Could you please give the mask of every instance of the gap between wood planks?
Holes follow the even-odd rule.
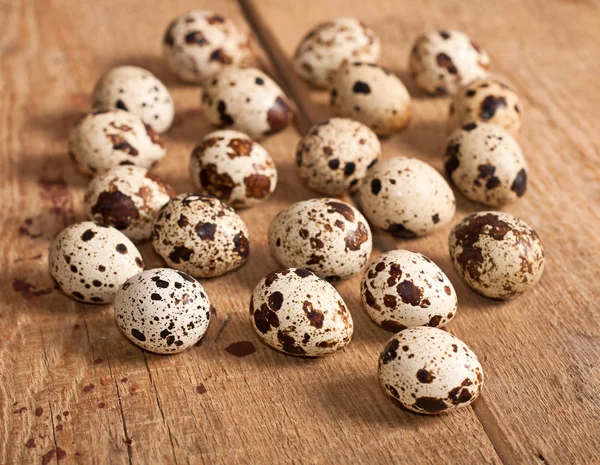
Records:
[[[254,4],[254,0],[238,0],[243,15],[270,61],[285,92],[295,103],[297,110],[294,121],[297,129],[301,135],[306,134],[312,125],[318,121],[315,115],[311,115],[311,110],[304,102],[310,102],[303,84],[296,75],[289,61],[271,30],[262,18]],[[511,465],[521,463],[516,454],[497,422],[487,404],[482,394],[477,401],[471,406],[475,415],[496,452],[500,461],[506,465]],[[396,246],[391,239],[373,234],[373,240],[382,251],[394,250]]]

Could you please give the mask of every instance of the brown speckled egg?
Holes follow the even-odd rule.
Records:
[[[205,87],[202,97],[203,112],[210,123],[223,128],[238,130],[243,132],[253,139],[258,140],[268,135],[274,134],[282,130],[291,123],[293,116],[288,99],[278,85],[263,72],[255,68],[240,69],[228,67],[216,75]]]
[[[95,110],[76,123],[71,132],[69,139],[69,153],[80,171],[85,174],[101,173],[119,165],[133,165],[150,168],[166,155],[164,142],[152,128],[146,124],[135,114],[122,110]]]
[[[114,304],[116,322],[123,334],[139,347],[149,351],[161,354],[178,353],[196,344],[206,332],[210,319],[210,302],[201,284],[188,274],[168,268],[157,268],[140,273],[127,280],[117,292]]]
[[[240,32],[232,21],[212,11],[195,10],[187,12],[173,20],[169,25],[163,40],[163,48],[165,57],[169,68],[184,81],[200,84],[211,78],[224,67],[232,65],[242,67],[252,64],[254,60],[249,44],[248,34]]]
[[[221,130],[208,133],[192,151],[190,163],[190,175],[193,183],[200,190],[217,197],[235,208],[251,207],[267,199],[275,189],[277,182],[277,171],[274,163],[268,152],[259,144],[242,132],[230,130]]]
[[[149,239],[151,235],[152,223],[159,209],[175,195],[174,189],[160,178],[146,169],[135,166],[118,166],[104,173],[95,176],[90,183],[84,199],[86,214],[91,220],[113,226],[135,242],[139,242]]]
[[[493,206],[501,206],[513,202],[525,194],[527,186],[527,165],[519,144],[509,133],[500,127],[489,123],[477,123],[473,122],[465,125],[453,132],[448,141],[444,159],[446,173],[451,180],[466,197],[474,201]]]
[[[123,234],[114,228],[101,224],[87,221],[74,224],[66,228],[55,238],[50,247],[49,256],[49,268],[52,276],[66,295],[82,302],[97,304],[105,304],[113,302],[117,289],[128,279],[144,269],[144,263],[138,250],[132,242]]]
[[[92,99],[92,105],[94,109],[120,109],[134,113],[159,133],[165,132],[172,124],[175,112],[173,100],[169,92],[162,82],[150,72],[142,68],[134,66],[120,66],[111,69],[101,77],[94,89]]]
[[[340,65],[345,62],[357,62],[374,63],[378,60],[380,53],[380,40],[370,28],[356,18],[348,17],[339,17],[319,24],[304,37],[296,49],[294,57],[294,67],[297,73],[304,79],[315,86],[323,88],[327,87],[331,81],[332,76]]]
[[[450,187],[441,174],[428,164],[417,159],[404,157],[395,157],[378,162],[367,174],[359,191],[359,197],[362,210],[371,225],[397,236],[407,238],[426,235],[439,229],[452,220],[456,207],[454,195]]]
[[[361,294],[363,306],[374,321],[384,328],[396,332],[408,327],[421,326],[444,327],[457,313],[457,296],[449,279],[435,263],[424,255],[406,250],[393,250],[384,253],[370,263],[363,275],[361,283]]]
[[[372,249],[372,236],[368,223],[358,210],[344,202],[334,199],[321,198],[298,202],[279,213],[269,227],[268,239],[271,251],[277,261],[284,267],[300,267],[310,270],[320,277],[332,281],[344,279],[361,270],[368,260]]]
[[[249,235],[246,225],[231,207],[215,197],[197,194],[181,194],[170,200],[159,212],[154,222],[152,235],[154,249],[165,261],[168,266],[201,278],[217,277],[244,264],[249,254]]]
[[[470,287],[482,295],[496,299],[507,299],[518,295],[533,287],[541,278],[545,263],[543,245],[537,233],[525,222],[509,214],[500,212],[481,212],[467,216],[452,228],[449,240],[450,256],[456,269]]]
[[[406,409],[423,414],[436,414],[453,411],[471,404],[480,394],[484,380],[482,367],[473,351],[458,338],[441,329],[428,327],[415,327],[401,331],[389,340],[379,358],[379,375],[380,381],[387,395],[396,400]]]
[[[368,63],[353,62],[343,64],[335,74],[332,81],[331,98],[330,102],[334,113],[338,116],[354,119],[368,126],[379,136],[386,136],[403,130],[408,123],[411,115],[411,101],[409,93],[400,79],[384,68]]]
[[[475,80],[486,77],[490,64],[489,56],[482,48],[470,40],[468,36],[462,32],[453,30],[433,32],[420,36],[416,41],[411,51],[409,63],[410,74],[420,88],[430,93],[440,92],[452,94],[458,91],[461,87],[469,84]]]
[[[353,323],[351,315],[343,300],[334,287],[311,272],[303,269],[292,268],[270,273],[259,282],[253,292],[250,304],[250,320],[260,338],[270,346],[284,353],[297,356],[316,357],[332,353],[344,347],[350,342],[353,332]]]
[[[296,152],[296,159],[299,177],[312,189],[318,192],[334,196],[356,191],[369,168],[375,164],[381,152],[381,146],[376,134],[365,125],[349,119],[339,118],[333,118],[315,125],[310,130],[299,142]]]
[[[461,126],[473,122],[485,122],[494,124],[501,127],[516,137],[521,127],[523,119],[523,112],[522,105],[518,96],[514,91],[500,81],[493,79],[481,79],[472,83],[454,94],[450,104],[448,126],[450,132]]]

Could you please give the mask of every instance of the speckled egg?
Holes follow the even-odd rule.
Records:
[[[197,343],[205,333],[209,325],[211,304],[208,297],[200,283],[186,273],[167,268],[157,268],[140,273],[127,280],[117,292],[114,304],[116,322],[125,336],[138,346],[146,350],[161,354],[169,354],[181,352]]]
[[[518,295],[533,287],[541,277],[545,266],[544,250],[540,237],[527,223],[507,213],[489,211],[471,214],[455,225],[451,232],[449,240],[449,252],[455,268],[473,290],[487,297],[498,299],[507,299]]]
[[[69,138],[69,153],[80,171],[85,174],[101,173],[119,165],[133,165],[150,168],[165,156],[166,152],[164,142],[153,129],[150,125],[146,124],[135,114],[121,110],[96,110],[81,119],[73,128]]]
[[[332,281],[344,279],[361,270],[368,260],[372,249],[372,236],[368,223],[359,211],[346,203],[335,199],[320,198],[295,203],[278,214],[269,226],[268,239],[271,251],[276,260],[284,267],[300,267],[314,272],[317,276]]]
[[[342,64],[333,77],[330,102],[333,110],[336,115],[356,120],[368,126],[379,136],[386,136],[403,130],[408,123],[411,115],[411,100],[407,89],[399,78],[384,68],[370,63],[355,62]]]
[[[248,66],[254,62],[253,54],[250,48],[248,34],[240,32],[232,21],[212,11],[195,10],[185,13],[172,21],[169,25],[163,40],[163,50],[168,65],[172,71],[185,81],[200,84],[209,79],[226,66]]]
[[[309,357],[317,357],[332,353],[346,346],[351,340],[353,333],[353,323],[351,315],[345,303],[334,287],[311,272],[304,269],[292,268],[270,273],[259,282],[253,292],[250,304],[250,321],[261,339],[273,348],[290,355]]]
[[[441,228],[452,220],[456,209],[454,194],[442,175],[426,163],[417,159],[404,157],[395,157],[378,162],[367,174],[359,191],[360,206],[371,225],[399,237],[409,238],[429,234]]]
[[[379,375],[380,381],[387,395],[396,400],[406,409],[423,414],[436,414],[453,411],[471,404],[480,394],[484,380],[482,367],[473,351],[458,338],[441,329],[429,327],[415,327],[401,331],[389,340],[379,358]]]
[[[113,302],[118,288],[128,279],[144,269],[144,263],[138,250],[132,242],[123,234],[116,229],[103,224],[86,221],[71,225],[65,229],[55,238],[50,247],[49,254],[49,268],[52,276],[66,295],[82,302],[97,304],[105,304]]]
[[[253,139],[258,140],[267,136],[281,131],[291,123],[293,115],[288,99],[278,85],[263,72],[255,68],[240,69],[229,67],[217,74],[205,87],[202,97],[202,103],[205,116],[210,123],[220,127],[242,131]]]
[[[522,105],[517,94],[506,85],[495,79],[481,79],[472,83],[453,95],[449,110],[448,130],[452,131],[461,126],[473,122],[485,122],[494,124],[501,127],[516,137],[521,127],[523,119]]]
[[[444,164],[447,175],[463,194],[471,200],[492,206],[501,206],[513,202],[525,194],[527,186],[527,165],[519,144],[509,133],[500,127],[489,123],[477,123],[473,122],[465,125],[453,132],[448,141],[444,159]]]
[[[356,18],[348,17],[340,17],[319,24],[304,37],[296,49],[294,57],[294,67],[299,76],[317,87],[325,88],[330,84],[332,76],[340,65],[345,62],[357,62],[374,63],[378,60],[380,53],[380,40],[372,30]]]
[[[458,91],[461,87],[469,84],[475,80],[486,77],[490,64],[490,60],[488,54],[461,31],[450,30],[429,33],[421,36],[417,39],[410,54],[409,67],[411,76],[416,82],[418,86],[427,92],[432,93],[440,92],[452,94]]]
[[[221,130],[208,133],[192,151],[190,163],[190,174],[193,184],[200,190],[217,197],[235,208],[251,207],[267,199],[275,189],[277,182],[277,171],[274,163],[268,152],[259,144],[242,132],[231,130]]]
[[[173,198],[160,210],[153,224],[152,236],[154,249],[165,261],[169,267],[188,273],[196,277],[207,278],[219,276],[244,264],[249,254],[249,235],[246,225],[233,209],[220,200],[212,196],[196,194],[182,194]]]
[[[386,252],[370,263],[363,275],[361,283],[361,292],[362,302],[370,317],[379,325],[386,329],[397,332],[408,327],[421,326],[442,327],[449,323],[456,314],[457,308],[457,296],[450,280],[434,262],[422,254],[399,249]]]
[[[296,162],[299,176],[303,182],[315,191],[329,195],[336,196],[349,192],[355,192],[358,188],[368,169],[375,164],[381,152],[381,146],[376,134],[363,124],[349,119],[341,118],[333,118],[315,125],[310,130],[299,142],[296,152]]]
[[[118,166],[106,172],[95,176],[90,183],[84,198],[86,214],[91,220],[113,226],[135,242],[139,242],[149,239],[151,235],[152,223],[159,209],[175,195],[174,189],[159,177],[144,168],[133,166]]]
[[[175,112],[173,100],[169,92],[162,82],[150,72],[142,68],[134,66],[120,66],[110,70],[101,77],[94,89],[92,97],[92,105],[94,109],[119,109],[131,112],[140,117],[145,123],[150,125],[156,132],[161,133],[167,130],[172,124]]]

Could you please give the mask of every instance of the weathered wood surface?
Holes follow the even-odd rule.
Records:
[[[0,186],[2,198],[0,261],[3,265],[0,289],[0,464],[37,463],[404,463],[409,464],[520,463],[535,464],[600,463],[600,330],[598,302],[600,144],[598,134],[600,40],[598,4],[592,1],[566,2],[418,2],[379,0],[367,4],[354,0],[286,2],[282,0],[234,1],[98,2],[11,0],[0,4]],[[291,74],[288,61],[299,38],[317,21],[340,14],[358,16],[373,27],[383,41],[382,63],[403,77],[414,97],[414,117],[406,133],[384,140],[385,156],[414,155],[441,169],[448,99],[425,97],[416,91],[406,76],[406,62],[411,43],[420,32],[434,28],[461,28],[478,39],[491,55],[495,71],[512,84],[524,100],[527,121],[519,139],[530,164],[531,189],[522,201],[505,209],[533,224],[546,244],[547,270],[538,288],[510,302],[498,303],[473,294],[460,280],[450,264],[446,243],[449,228],[431,237],[401,242],[377,233],[377,252],[401,246],[431,256],[448,274],[459,293],[459,314],[449,328],[477,351],[487,375],[483,396],[470,408],[434,419],[401,411],[386,399],[377,382],[376,358],[389,334],[372,324],[359,304],[358,276],[337,286],[356,319],[355,340],[341,353],[319,360],[300,360],[274,352],[259,341],[246,319],[250,293],[261,276],[278,267],[270,255],[265,235],[273,215],[292,202],[316,196],[298,183],[292,160],[299,133],[293,128],[264,142],[279,167],[280,187],[264,206],[241,212],[251,231],[251,261],[240,271],[203,283],[217,310],[202,344],[177,356],[164,357],[142,352],[123,338],[114,322],[111,308],[77,304],[56,291],[46,268],[48,241],[65,225],[82,218],[82,196],[88,179],[77,174],[66,154],[66,138],[72,122],[89,108],[91,88],[100,73],[112,65],[130,63],[147,67],[169,86],[177,103],[177,125],[167,136],[168,155],[156,170],[181,192],[192,190],[186,167],[192,146],[209,129],[199,109],[199,89],[179,83],[165,68],[161,55],[161,37],[168,20],[185,10],[201,7],[215,9],[256,34],[261,64],[297,99],[299,128],[328,116],[325,93],[311,90]],[[458,217],[482,208],[459,197]],[[147,244],[141,249],[150,267],[162,264]]]

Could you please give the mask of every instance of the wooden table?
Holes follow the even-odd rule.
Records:
[[[226,463],[581,464],[600,463],[600,331],[598,302],[600,147],[599,135],[600,20],[598,1],[488,1],[329,0],[261,0],[77,1],[4,0],[0,4],[0,181],[2,208],[0,315],[0,463],[105,463],[109,464]],[[441,169],[448,99],[422,96],[408,79],[406,63],[411,44],[419,33],[436,28],[465,30],[489,51],[495,72],[510,82],[525,102],[526,124],[519,138],[530,167],[531,188],[523,200],[505,209],[529,222],[544,239],[548,268],[536,289],[508,302],[491,301],[470,291],[451,267],[446,241],[450,226],[433,236],[405,242],[375,233],[375,253],[399,247],[419,251],[434,259],[450,277],[459,295],[459,313],[448,329],[469,344],[479,356],[487,376],[483,394],[472,407],[433,418],[401,411],[387,399],[377,383],[376,360],[390,334],[374,325],[360,306],[359,275],[337,286],[352,312],[356,328],[353,342],[339,354],[317,360],[298,359],[277,353],[261,343],[248,322],[248,297],[260,277],[277,267],[266,244],[267,227],[276,213],[292,202],[316,196],[299,184],[293,164],[295,145],[309,124],[329,116],[326,94],[310,90],[292,75],[289,58],[302,35],[319,20],[340,15],[359,16],[382,37],[382,64],[399,74],[414,96],[414,117],[406,132],[383,141],[385,156],[412,155]],[[264,142],[279,167],[280,186],[266,204],[240,213],[251,229],[252,249],[250,262],[238,272],[202,282],[217,310],[201,345],[174,357],[142,352],[122,336],[114,322],[112,308],[78,304],[57,291],[46,268],[49,240],[66,225],[82,218],[82,196],[88,180],[76,172],[66,153],[66,140],[73,121],[90,108],[90,91],[101,72],[119,63],[146,66],[170,87],[177,105],[177,125],[167,134],[168,155],[156,170],[181,192],[193,190],[187,174],[190,149],[209,128],[199,108],[200,89],[180,83],[165,67],[161,54],[161,36],[170,19],[190,8],[211,8],[252,31],[262,66],[276,78],[298,105],[297,125]],[[482,208],[459,195],[456,219]],[[150,267],[162,264],[148,244],[141,249]]]

